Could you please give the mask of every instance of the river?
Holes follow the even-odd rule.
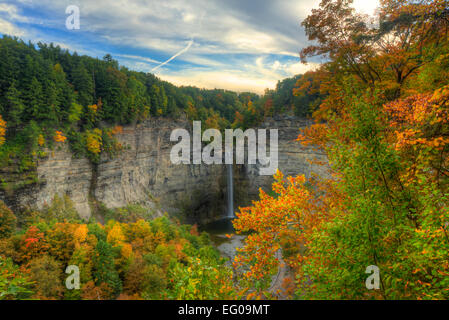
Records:
[[[243,242],[246,236],[240,235],[235,234],[235,230],[232,224],[232,218],[223,218],[200,227],[200,231],[205,231],[209,233],[213,242],[213,243],[222,256],[228,259],[229,265],[233,261],[236,254],[236,248],[243,247]],[[229,238],[225,235],[229,234],[233,237]]]

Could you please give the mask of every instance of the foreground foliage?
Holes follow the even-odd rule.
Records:
[[[320,71],[323,76],[319,87],[326,97],[314,114],[316,124],[302,132],[298,139],[301,143],[318,146],[328,154],[330,163],[329,176],[285,178],[279,172],[273,185],[274,196],[261,192],[260,199],[251,207],[241,209],[234,226],[241,231],[253,231],[235,265],[250,265],[247,278],[256,280],[279,262],[273,257],[276,250],[282,250],[285,259],[295,274],[296,298],[347,299],[449,299],[449,293],[449,229],[449,87],[447,73],[449,48],[448,43],[448,1],[425,1],[383,0],[376,24],[370,24],[349,7],[351,1],[337,0],[323,0],[319,9],[314,10],[304,23],[308,37],[318,43],[302,51],[303,58],[317,54],[329,55],[330,60]],[[380,268],[380,290],[368,290],[365,286],[366,268],[372,264]]]
[[[232,286],[232,270],[224,266],[224,262],[215,249],[211,247],[208,235],[198,233],[195,227],[174,223],[164,216],[150,221],[140,219],[123,223],[110,219],[104,226],[94,222],[89,223],[75,222],[67,205],[56,204],[47,209],[48,217],[43,219],[35,213],[22,231],[14,232],[0,240],[0,299],[172,299],[231,299],[236,295]],[[76,265],[80,271],[80,289],[69,290],[65,284],[65,280],[69,275],[64,272],[69,265]],[[9,220],[2,219],[0,225],[5,228],[10,226]],[[11,213],[0,203],[5,214]],[[129,207],[126,212],[131,212],[134,207]]]

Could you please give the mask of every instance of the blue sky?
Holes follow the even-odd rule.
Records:
[[[278,80],[315,68],[318,60],[305,65],[299,63],[298,51],[309,44],[300,23],[320,1],[313,0],[166,0],[0,0],[0,34],[16,35],[25,40],[52,42],[72,51],[100,58],[109,53],[123,65],[134,70],[154,73],[163,79],[178,85],[194,85],[207,88],[221,88],[262,93],[265,88],[274,88]],[[80,8],[80,30],[70,30],[66,29],[66,9],[71,4]],[[354,6],[361,12],[372,13],[379,0],[355,0]],[[170,62],[162,64],[171,58]]]

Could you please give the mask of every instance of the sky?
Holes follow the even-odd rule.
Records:
[[[305,65],[299,62],[299,51],[310,44],[300,23],[319,4],[318,0],[115,0],[0,0],[0,34],[15,35],[27,41],[53,43],[73,52],[101,58],[109,52],[120,64],[133,70],[153,73],[163,79],[178,85],[193,85],[203,88],[222,88],[241,92],[246,91],[261,93],[267,88],[273,89],[279,80],[317,68],[320,61],[316,59]],[[80,28],[69,30],[66,26],[66,20],[71,15],[66,13],[67,6],[78,6],[80,14]],[[356,11],[372,15],[378,5],[378,0],[354,0]]]

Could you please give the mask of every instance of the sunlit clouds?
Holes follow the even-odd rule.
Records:
[[[190,84],[208,88],[222,88],[242,91],[249,90],[262,93],[265,88],[273,88],[278,80],[315,68],[319,60],[307,65],[299,64],[298,52],[308,43],[300,23],[319,2],[291,0],[276,1],[266,0],[251,1],[231,0],[197,0],[185,1],[127,0],[117,1],[95,0],[60,1],[46,0],[35,1],[29,0],[6,0],[0,6],[0,33],[19,36],[26,40],[61,43],[65,47],[83,54],[100,57],[109,53],[122,64],[130,68],[146,72],[153,72],[163,79],[182,85]],[[66,7],[72,4],[79,6],[81,17],[81,30],[65,30]],[[361,12],[370,13],[377,7],[378,1],[355,0],[355,8]]]

